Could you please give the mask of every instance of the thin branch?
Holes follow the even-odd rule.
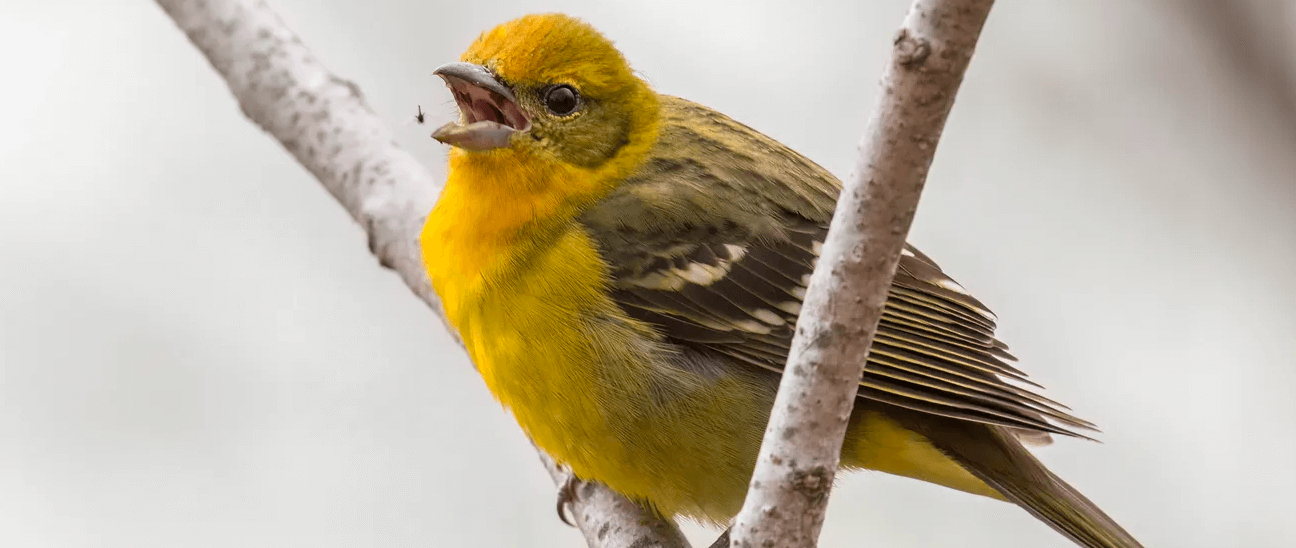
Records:
[[[675,523],[661,518],[598,483],[582,482],[577,489],[577,496],[572,508],[577,524],[584,535],[590,548],[689,548],[689,544]],[[556,484],[560,484],[566,480],[568,474],[557,466],[548,456],[541,452],[541,460]]]
[[[368,234],[370,249],[382,265],[396,271],[410,288],[445,322],[440,302],[428,284],[417,239],[426,213],[430,210],[439,185],[413,156],[396,146],[393,134],[366,104],[358,86],[329,72],[263,0],[156,0],[163,10],[171,17],[226,81],[245,115],[282,144],[292,155],[326,187]],[[592,548],[684,548],[689,546],[676,527],[598,484],[584,486],[572,509],[578,525]],[[557,485],[566,477],[542,451],[540,457]]]
[[[731,535],[733,547],[812,547],[816,544],[866,357],[943,127],[993,0],[916,0],[896,36],[892,58],[881,80],[881,95],[865,130],[853,175],[847,179],[807,292],[792,347],[744,506],[736,519]]]

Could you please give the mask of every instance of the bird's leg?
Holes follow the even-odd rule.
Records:
[[[730,544],[730,534],[731,528],[727,528],[708,548],[729,548]]]
[[[569,472],[565,480],[559,489],[557,495],[557,504],[556,508],[559,517],[562,522],[570,526],[575,527],[575,523],[569,520],[567,515],[566,508],[577,501],[577,488],[581,486],[582,481],[573,473]]]

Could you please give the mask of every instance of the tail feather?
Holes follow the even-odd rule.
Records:
[[[1004,481],[997,481],[984,476],[980,478],[1027,511],[1077,543],[1088,548],[1142,548],[1141,544],[1092,502],[1059,478],[1050,473],[1049,485],[1022,485]]]
[[[1144,548],[1138,541],[1088,499],[1047,469],[1029,452],[1015,436],[1001,427],[968,424],[966,428],[941,429],[926,433],[933,444],[978,478],[1033,515],[1085,548]],[[967,430],[985,429],[977,434]]]

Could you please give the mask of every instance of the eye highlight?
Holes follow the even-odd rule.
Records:
[[[543,100],[547,109],[553,114],[559,116],[565,116],[574,113],[580,105],[580,95],[572,86],[565,84],[550,86],[543,93]]]

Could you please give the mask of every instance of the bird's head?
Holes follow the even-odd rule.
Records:
[[[432,137],[463,151],[461,159],[468,161],[534,160],[556,162],[583,170],[607,170],[632,153],[645,151],[654,137],[659,102],[654,93],[632,70],[614,45],[586,22],[561,14],[526,15],[481,34],[457,62],[441,66],[433,72],[444,79],[460,108],[460,121],[439,128]]]

